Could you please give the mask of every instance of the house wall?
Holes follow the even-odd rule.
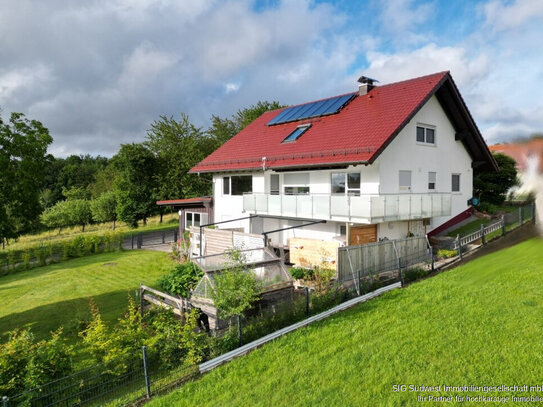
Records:
[[[396,194],[400,192],[399,185],[399,170],[411,170],[412,193],[428,193],[428,172],[436,172],[436,188],[434,192],[451,193],[452,188],[451,181],[452,174],[460,174],[460,191],[452,194],[451,218],[468,208],[467,200],[472,197],[473,179],[473,172],[471,166],[472,160],[461,141],[455,141],[455,131],[435,96],[433,96],[412,119],[376,160],[379,164],[381,194]],[[435,145],[416,143],[416,130],[417,124],[422,124],[435,126]],[[449,219],[451,217],[440,217],[432,219],[427,232]]]

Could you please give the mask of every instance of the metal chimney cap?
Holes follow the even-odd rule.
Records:
[[[356,81],[363,84],[367,84],[372,85],[376,82],[380,82],[376,79],[375,79],[368,77],[364,76],[360,76],[360,78]]]

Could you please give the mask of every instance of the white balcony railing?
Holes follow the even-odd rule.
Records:
[[[451,194],[444,193],[424,194],[394,194],[354,196],[346,195],[324,194],[298,195],[275,195],[260,193],[244,194],[243,201],[244,211],[253,214],[323,220],[348,221],[355,221],[361,223],[377,223],[388,221],[420,219],[451,215]]]

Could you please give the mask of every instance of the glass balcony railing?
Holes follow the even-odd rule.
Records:
[[[451,215],[451,194],[444,193],[422,194],[415,194],[411,193],[401,194],[368,195],[354,196],[338,194],[283,195],[275,195],[260,193],[244,194],[243,201],[244,211],[253,214],[323,220],[346,221],[357,221],[361,223],[378,223],[388,221],[409,220]]]

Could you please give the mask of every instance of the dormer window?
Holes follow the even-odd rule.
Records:
[[[305,124],[299,126],[282,141],[282,143],[294,142],[295,141],[305,132],[311,127],[311,124]]]
[[[435,143],[435,128],[431,126],[422,125],[418,124],[416,128],[416,139],[417,143],[421,143],[434,145]]]

